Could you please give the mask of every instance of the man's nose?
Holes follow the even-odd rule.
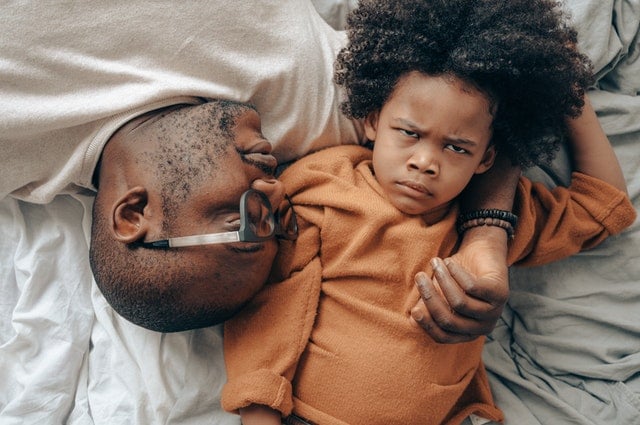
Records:
[[[420,149],[413,153],[408,162],[408,167],[413,170],[423,173],[435,176],[439,174],[440,168],[437,154],[433,148],[427,148],[423,149]]]
[[[257,179],[253,181],[251,187],[256,190],[263,192],[268,198],[274,210],[278,209],[278,208],[284,199],[285,193],[285,189],[283,184],[278,180],[274,178],[268,178],[264,179]]]

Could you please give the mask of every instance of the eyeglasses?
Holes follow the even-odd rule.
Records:
[[[267,196],[262,192],[250,188],[242,194],[240,201],[240,229],[236,231],[169,238],[150,242],[140,242],[136,245],[148,248],[158,248],[162,249],[236,242],[256,242],[265,241],[275,237],[291,240],[296,240],[298,233],[297,220],[293,205],[289,197],[285,195],[288,205],[274,213]]]

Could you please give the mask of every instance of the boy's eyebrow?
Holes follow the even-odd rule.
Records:
[[[472,146],[477,146],[477,142],[473,141],[473,140],[461,137],[455,136],[447,136],[446,135],[445,140],[452,142],[455,142],[456,144],[460,144]]]
[[[411,130],[417,133],[425,133],[426,131],[419,126],[413,122],[404,118],[394,118],[393,121],[400,125],[406,126]],[[478,144],[476,141],[462,137],[451,135],[445,136],[445,140],[459,144],[471,146],[477,146]]]
[[[399,125],[403,125],[408,127],[412,130],[416,130],[416,132],[425,132],[418,125],[411,121],[404,118],[397,117],[392,119]]]

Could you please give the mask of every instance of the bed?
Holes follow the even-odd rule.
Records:
[[[170,334],[153,333],[129,324],[112,311],[92,281],[88,260],[88,246],[92,193],[55,186],[53,196],[34,197],[1,192],[0,213],[0,423],[135,424],[239,424],[238,418],[219,410],[219,391],[224,379],[220,327]],[[511,297],[497,328],[487,341],[484,357],[498,405],[504,410],[508,424],[635,424],[640,414],[640,225],[637,221],[631,228],[596,249],[543,268],[512,270]],[[591,97],[622,164],[634,205],[640,210],[640,130],[640,50],[639,45],[640,1],[566,0],[580,33],[580,46],[593,59],[599,80]],[[336,29],[343,25],[346,11],[355,5],[354,1],[315,1],[317,8]],[[560,155],[551,168],[530,170],[530,175],[551,185],[567,181],[566,155]],[[74,111],[83,116],[101,108],[99,119],[128,112],[115,109],[106,100],[90,99],[91,111]],[[31,171],[4,157],[0,173],[2,181]],[[295,116],[283,128],[272,128],[268,136],[294,139],[301,135],[294,130]],[[0,120],[0,144],[12,128],[11,113]],[[303,128],[328,140],[337,136],[324,128]],[[0,77],[0,93],[15,92],[15,87]],[[255,99],[256,92],[235,94],[265,103],[274,99]],[[131,101],[133,110],[144,101],[158,101],[154,98]],[[321,116],[327,127],[339,118]],[[21,13],[33,13],[38,8],[24,5]],[[62,127],[43,126],[43,131],[58,132]],[[0,95],[0,103],[9,108],[9,99]],[[319,45],[315,48],[328,52],[335,47]],[[127,17],[108,16],[116,24]],[[0,72],[6,72],[7,60],[0,62]],[[351,138],[353,129],[339,127]],[[280,86],[277,94],[293,93]],[[304,2],[288,2],[292,9]],[[4,16],[0,22],[17,23]],[[10,110],[19,117],[20,107]],[[278,13],[260,19],[274,19]],[[24,128],[38,122],[27,121]],[[70,54],[59,50],[51,54]]]

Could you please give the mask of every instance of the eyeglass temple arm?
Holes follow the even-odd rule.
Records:
[[[163,240],[159,240],[150,242],[138,242],[134,245],[137,245],[145,248],[160,249],[166,249],[171,247],[170,241],[167,239]]]
[[[148,242],[139,242],[138,245],[147,248],[163,249],[179,247],[197,246],[201,245],[216,244],[231,242],[237,242],[241,240],[240,235],[238,231],[233,231],[231,232],[218,233],[212,234],[196,235],[172,238]]]

